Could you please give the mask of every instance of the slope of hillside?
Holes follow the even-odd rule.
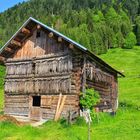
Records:
[[[125,103],[129,105],[134,105],[136,108],[136,106],[140,108],[140,100],[139,102],[140,96],[140,47],[135,47],[132,49],[113,49],[109,50],[107,54],[102,55],[101,58],[102,58],[111,65],[115,68],[121,71],[123,71],[126,77],[124,78],[119,78],[119,94],[120,102],[125,104]]]
[[[102,58],[118,70],[123,71],[126,76],[125,78],[119,78],[119,99],[120,105],[117,113],[114,117],[104,113],[99,113],[99,124],[95,118],[91,127],[91,140],[100,140],[98,139],[105,140],[139,140],[140,136],[140,101],[139,103],[140,95],[140,47],[134,47],[134,49],[125,50],[123,49],[112,49],[106,54],[99,56]],[[30,126],[17,126],[13,124],[6,122],[0,122],[0,139],[9,140],[46,140],[83,140],[87,139],[87,125],[79,121],[79,123],[69,126],[68,126],[63,122],[53,123],[55,122],[48,122],[42,126],[38,128],[34,128]],[[2,98],[3,94],[3,90],[0,90],[0,105],[3,104]]]

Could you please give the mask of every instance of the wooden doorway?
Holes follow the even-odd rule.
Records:
[[[30,113],[30,119],[36,121],[40,121],[41,119],[41,96],[33,96],[30,98],[32,98],[31,102]]]

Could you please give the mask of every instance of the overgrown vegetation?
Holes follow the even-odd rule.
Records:
[[[83,108],[84,109],[88,109],[93,110],[93,108],[96,104],[97,106],[97,102],[98,104],[100,100],[100,96],[98,92],[91,88],[87,88],[85,91],[85,93],[82,92],[80,98],[80,103]]]
[[[92,121],[97,118],[96,112],[95,111],[95,107],[100,101],[100,97],[99,93],[92,88],[87,88],[86,87],[85,92],[81,92],[80,100],[80,104],[83,110],[90,110],[90,116]]]
[[[56,29],[83,45],[95,53],[99,54],[107,52],[108,48],[127,47],[131,47],[133,46],[129,43],[133,41],[133,45],[135,45],[136,41],[131,39],[131,36],[134,36],[133,38],[137,38],[137,42],[139,45],[140,25],[139,9],[140,1],[138,0],[121,0],[123,1],[117,0],[79,0],[81,1],[75,0],[30,0],[19,4],[8,10],[0,14],[0,46],[2,46],[16,31],[27,19],[31,16]],[[132,31],[134,34],[132,35]]]

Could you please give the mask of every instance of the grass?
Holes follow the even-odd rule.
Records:
[[[111,116],[105,113],[99,113],[99,124],[94,119],[91,129],[91,140],[100,140],[98,139],[105,140],[139,140],[140,138],[140,100],[139,102],[140,96],[140,47],[134,47],[134,49],[127,50],[123,49],[112,49],[106,54],[99,56],[111,65],[118,70],[123,71],[126,76],[125,78],[119,78],[119,96],[120,106],[116,115],[117,116]],[[87,127],[85,123],[76,123],[72,125],[68,126],[59,122],[57,123],[53,122],[49,122],[37,128],[34,128],[30,126],[17,126],[9,122],[0,122],[0,139],[5,140],[87,140]],[[3,105],[3,92],[4,91],[0,90],[0,109]]]
[[[140,47],[135,46],[134,49],[115,49],[109,50],[109,52],[108,53],[101,56],[101,58],[102,58],[112,66],[118,70],[123,71],[126,77],[124,78],[119,78],[119,98],[120,102],[124,102],[130,104],[134,105],[132,106],[140,107],[140,100],[139,102],[140,96]]]
[[[4,101],[3,91],[4,90],[0,89],[0,113],[3,109]]]
[[[34,128],[30,126],[17,126],[8,122],[1,122],[0,125],[0,139],[5,140],[86,140],[87,138],[87,126],[82,124],[81,125],[75,124],[70,126],[66,126],[60,123],[50,122],[48,122],[42,126],[38,127],[39,128]],[[110,116],[106,114],[101,114],[99,123],[95,122],[92,124],[91,129],[91,140],[100,140],[98,139],[107,140],[139,140],[140,134],[140,123],[139,119],[140,113],[133,110],[126,110],[121,109],[120,111],[119,109],[117,116],[115,117]]]

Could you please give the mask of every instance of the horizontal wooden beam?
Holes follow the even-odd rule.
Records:
[[[22,28],[21,32],[25,34],[30,34],[31,33],[30,30],[26,29],[27,28]]]
[[[62,37],[58,37],[58,42],[62,42],[63,41]]]
[[[22,46],[21,42],[14,40],[13,41],[12,39],[11,44],[16,46],[18,47],[21,47]]]
[[[54,36],[53,32],[51,32],[47,35],[51,38]]]
[[[2,56],[0,56],[0,61],[4,62],[5,60],[6,59]]]
[[[4,50],[11,53],[15,50],[10,49],[12,48],[6,47]]]
[[[74,45],[73,44],[69,44],[69,48],[72,49],[74,49]]]
[[[37,29],[41,29],[41,27],[38,23],[37,28]]]

